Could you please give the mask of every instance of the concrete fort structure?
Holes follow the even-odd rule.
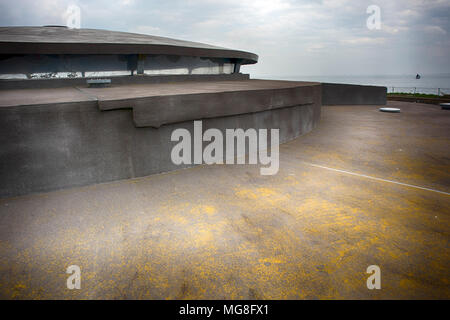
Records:
[[[203,120],[203,129],[216,128],[224,132],[228,128],[279,129],[280,143],[286,142],[310,131],[318,124],[324,94],[321,83],[289,81],[254,80],[239,71],[242,65],[258,63],[256,54],[198,43],[145,35],[89,29],[71,29],[55,26],[42,27],[14,27],[0,28],[0,173],[0,198],[144,176],[181,168],[171,162],[171,149],[176,143],[171,141],[171,133],[179,127],[193,132],[193,120]],[[106,87],[90,87],[93,79],[99,79]],[[375,100],[368,99],[366,103],[385,101],[377,90]],[[359,99],[357,104],[364,104],[364,100]]]

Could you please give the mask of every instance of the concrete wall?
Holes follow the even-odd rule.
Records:
[[[322,101],[323,105],[365,105],[375,104],[386,105],[387,87],[375,86],[356,85],[346,84],[322,83]]]
[[[5,107],[0,108],[0,191],[0,197],[9,197],[36,192],[40,192],[148,175],[182,168],[171,163],[170,153],[176,142],[170,142],[171,132],[178,128],[187,128],[193,135],[193,122],[189,121],[160,126],[160,128],[135,128],[131,109],[100,111],[96,101],[83,102],[45,105]],[[314,103],[252,113],[206,119],[203,120],[203,130],[210,128],[219,128],[223,133],[226,128],[256,128],[280,128],[280,142],[285,142],[312,130],[318,122],[320,117],[321,97],[320,86],[314,86]]]

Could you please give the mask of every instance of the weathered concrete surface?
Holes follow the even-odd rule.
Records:
[[[228,92],[244,93],[250,92],[260,96],[265,103],[255,99],[255,102],[262,105],[266,104],[268,108],[274,108],[290,106],[302,103],[313,103],[312,91],[309,87],[318,87],[321,83],[295,81],[253,80],[215,80],[207,79],[208,81],[183,81],[155,83],[120,83],[107,88],[88,88],[87,85],[73,87],[47,88],[6,89],[0,91],[0,107],[10,107],[40,105],[45,104],[49,105],[64,102],[74,102],[97,101],[101,110],[109,110],[131,108],[136,99],[160,97],[168,97],[184,95],[209,94],[216,94]],[[238,105],[241,101],[232,101]],[[292,89],[287,91],[278,92],[285,89]],[[202,96],[196,97],[199,101]],[[220,110],[223,105],[217,106]]]
[[[232,81],[228,83],[224,81],[221,86],[213,85],[188,83],[165,85],[134,85],[101,89],[87,88],[72,88],[3,90],[0,97],[0,198],[69,187],[143,176],[181,168],[172,163],[170,153],[176,142],[171,142],[171,133],[178,128],[185,128],[193,133],[193,122],[188,120],[207,118],[203,120],[203,129],[216,128],[224,132],[228,128],[280,129],[280,143],[286,142],[313,129],[320,117],[320,85],[304,87],[314,89],[304,98],[296,92],[279,102],[276,88],[269,89],[274,82],[252,82],[261,85],[245,87],[245,81]],[[203,98],[199,95],[189,103],[178,104],[177,117],[184,114],[184,118],[172,118],[179,122],[157,128],[136,128],[133,122],[139,122],[139,116],[127,109],[100,111],[98,102],[116,103],[115,107],[130,108],[135,97],[164,96],[170,97],[189,92],[210,93],[236,90],[246,92],[251,88],[256,93],[256,100],[246,100],[253,109],[244,112],[261,111],[242,114],[242,110],[233,109],[234,104],[211,104],[217,108],[228,108],[238,114],[232,116],[222,113],[196,113],[194,118],[190,112]],[[159,109],[149,109],[148,112],[156,112],[161,117],[170,115]],[[298,100],[307,98],[315,102],[305,105],[298,105]],[[264,103],[270,103],[265,111],[259,109],[260,96]],[[302,83],[288,83],[288,87],[304,86]],[[281,108],[283,101],[297,104],[288,104]],[[167,106],[162,104],[158,107],[167,108],[171,105],[169,101]],[[264,90],[262,96],[257,94]]]
[[[379,86],[357,85],[348,84],[322,83],[322,99],[323,105],[366,105],[379,104],[386,105],[387,88]]]
[[[413,299],[422,298],[449,299],[450,196],[435,191],[450,192],[449,113],[438,106],[388,102],[389,106],[402,108],[401,114],[380,113],[377,106],[344,106],[324,108],[319,126],[310,133],[281,146],[280,172],[274,176],[260,176],[258,166],[241,165],[203,166],[147,177],[48,193],[0,200],[0,297],[10,299],[80,298],[195,299],[339,299]],[[81,290],[66,290],[66,268],[73,264],[80,265],[82,273]],[[381,267],[381,290],[368,290],[366,268],[374,264]],[[371,176],[435,189],[431,191],[367,178]],[[346,172],[337,172],[326,168],[339,169]]]
[[[155,54],[220,58],[231,58],[239,60],[239,64],[252,64],[258,62],[258,56],[252,53],[238,50],[234,50],[206,44],[149,35],[94,29],[72,29],[61,27],[0,27],[0,54],[117,54]]]
[[[83,89],[87,94],[98,96],[100,110],[109,110],[127,107],[133,108],[133,119],[136,127],[160,127],[161,125],[199,119],[220,117],[259,112],[298,105],[311,105],[318,101],[318,94],[320,94],[320,83],[260,80],[247,80],[243,81],[191,82],[176,84],[169,84],[122,86],[117,88],[95,89]]]

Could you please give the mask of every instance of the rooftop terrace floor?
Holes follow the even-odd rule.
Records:
[[[298,87],[307,87],[313,85],[319,85],[319,83],[315,82],[251,79],[253,80],[211,81],[196,81],[178,82],[158,83],[136,84],[114,85],[110,87],[102,88],[75,87],[24,89],[12,89],[0,90],[0,107],[9,107],[39,105],[64,103],[94,101],[125,101],[139,98],[150,97],[169,96],[189,94],[200,94],[230,92],[255,91],[270,90]]]
[[[0,200],[0,298],[7,298],[170,299],[307,299],[450,298],[449,280],[450,208],[450,113],[438,106],[390,101],[388,107],[401,107],[402,114],[379,113],[378,106],[323,106],[321,122],[315,130],[280,147],[280,171],[275,176],[261,176],[257,165],[205,165],[142,178]],[[66,289],[66,268],[70,265],[81,266],[81,290]],[[378,265],[381,269],[381,290],[367,290],[368,265]]]

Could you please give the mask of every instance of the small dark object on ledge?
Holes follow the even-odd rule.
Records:
[[[110,87],[111,83],[111,79],[91,79],[86,81],[89,87],[103,88],[104,87]]]

